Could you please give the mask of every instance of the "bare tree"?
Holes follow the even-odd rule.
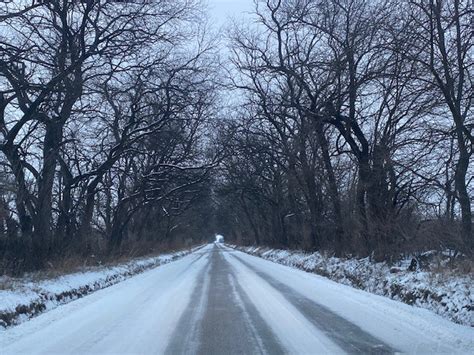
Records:
[[[418,2],[409,2],[409,12],[407,20],[407,39],[412,45],[407,55],[418,64],[420,78],[435,89],[435,95],[442,95],[442,105],[438,113],[440,121],[449,115],[452,123],[452,128],[450,133],[456,140],[458,152],[455,165],[454,184],[457,199],[461,209],[462,235],[467,253],[472,253],[474,242],[472,230],[472,221],[471,200],[468,190],[468,175],[474,140],[472,135],[473,121],[472,109],[473,91],[473,80],[472,76],[473,58],[472,54],[473,44],[472,18],[474,9],[471,1],[446,1],[429,0]]]
[[[8,161],[16,181],[18,191],[16,199],[17,211],[23,237],[32,241],[32,264],[40,265],[51,251],[53,236],[70,235],[77,223],[87,227],[93,211],[94,197],[103,177],[143,137],[161,124],[144,117],[143,110],[150,110],[152,104],[137,96],[129,98],[129,107],[111,107],[110,92],[105,88],[116,86],[123,96],[127,86],[119,86],[124,74],[146,69],[156,77],[160,70],[171,70],[161,74],[166,88],[161,91],[165,97],[154,105],[155,112],[149,112],[144,116],[162,115],[161,121],[177,119],[167,106],[171,101],[165,94],[187,88],[175,86],[174,79],[181,70],[194,71],[197,67],[198,57],[181,61],[180,68],[165,68],[170,61],[184,46],[186,31],[178,28],[177,24],[194,21],[195,5],[193,1],[130,3],[99,1],[83,2],[48,1],[26,6],[9,7],[1,18],[3,31],[0,40],[1,119],[0,126],[3,136],[1,149]],[[89,149],[81,150],[81,144],[90,145],[92,136],[86,133],[109,126],[105,134],[95,136],[102,141],[100,150]],[[108,103],[115,115],[104,117],[106,123],[90,118]],[[81,206],[81,196],[86,200],[80,223],[72,213]],[[160,88],[143,88],[139,81],[136,95],[150,96],[149,92]],[[108,146],[115,141],[116,146]]]

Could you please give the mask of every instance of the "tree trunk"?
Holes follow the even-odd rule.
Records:
[[[287,184],[288,192],[288,196],[290,211],[290,215],[288,218],[291,231],[288,238],[288,242],[290,246],[300,246],[303,238],[303,232],[301,226],[304,226],[304,221],[300,207],[297,202],[297,191],[298,181],[296,169],[296,164],[294,154],[290,153],[289,159],[288,170]]]
[[[240,196],[241,203],[245,214],[250,224],[252,230],[254,234],[254,237],[256,245],[260,245],[261,242],[259,233],[258,228],[257,228],[252,216],[248,209],[248,207],[245,201],[245,199],[242,192]]]
[[[38,183],[38,195],[37,212],[33,220],[34,226],[34,237],[33,241],[34,255],[40,263],[46,259],[51,251],[53,233],[52,232],[52,197],[53,187],[60,145],[63,137],[63,125],[55,122],[48,122],[46,128],[43,149],[43,168]]]
[[[332,202],[334,216],[335,230],[335,250],[336,256],[341,256],[343,247],[344,230],[342,212],[339,193],[336,179],[329,152],[329,145],[323,130],[320,124],[317,124],[316,131],[321,149],[323,161],[327,176],[329,194]]]
[[[5,146],[3,152],[7,158],[16,181],[17,190],[15,202],[17,207],[18,217],[22,235],[23,238],[31,238],[33,230],[32,219],[34,215],[35,211],[25,180],[25,176],[20,156],[19,156],[18,152],[14,146]]]
[[[464,141],[464,137],[461,131],[458,135],[458,142],[460,150],[460,156],[456,166],[455,177],[455,187],[458,195],[458,199],[461,210],[461,234],[465,248],[465,252],[470,255],[472,255],[474,251],[474,242],[472,232],[472,218],[471,203],[466,184],[466,177],[469,165],[469,156]]]
[[[360,234],[361,234],[365,250],[365,255],[370,255],[373,249],[371,241],[370,236],[369,226],[367,218],[367,211],[366,200],[367,192],[369,184],[370,176],[370,168],[369,161],[367,156],[360,158],[359,163],[358,180],[357,184],[356,197],[357,214],[361,225],[361,229]]]

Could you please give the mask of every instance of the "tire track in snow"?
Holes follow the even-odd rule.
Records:
[[[189,265],[197,258],[191,255],[177,261],[143,273],[111,287],[93,293],[88,296],[64,305],[0,334],[0,349],[1,354],[87,354],[159,354],[163,353],[182,313],[189,301],[197,279],[208,262],[202,258],[189,269]],[[187,273],[181,274],[184,269],[188,269]]]
[[[288,286],[272,277],[268,274],[258,270],[252,265],[231,252],[229,254],[251,272],[255,274],[277,291],[294,306],[307,319],[316,327],[322,331],[326,336],[332,340],[347,353],[384,354],[392,354],[397,352],[388,345],[364,331],[359,327],[321,305],[307,298]]]
[[[228,354],[284,354],[283,349],[269,327],[259,315],[254,306],[248,299],[238,284],[230,266],[222,256],[218,248],[214,246],[209,254],[209,263],[205,272],[199,276],[192,294],[190,302],[183,313],[173,334],[172,339],[166,350],[166,354],[221,354],[224,350]]]
[[[255,306],[257,311],[270,327],[280,340],[287,352],[293,354],[342,354],[345,352],[339,346],[317,328],[292,304],[279,292],[262,279],[257,274],[229,256],[229,253],[224,252],[225,257],[236,273],[236,277],[244,292],[250,300]]]
[[[209,279],[208,275],[210,268],[210,259],[196,281],[196,284],[190,299],[190,303],[186,308],[179,320],[177,326],[172,335],[171,340],[166,349],[164,354],[195,354],[199,346],[199,339],[200,335],[199,326],[202,316],[207,305],[207,295],[209,287]]]
[[[262,354],[271,354],[273,355],[285,353],[280,343],[273,333],[271,329],[260,316],[258,310],[248,297],[238,282],[236,277],[232,271],[229,275],[229,280],[233,293],[238,305],[241,309],[245,320],[252,333],[254,334],[258,347]]]

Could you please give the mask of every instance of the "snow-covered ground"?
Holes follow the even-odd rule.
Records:
[[[10,278],[6,276],[0,276],[0,328],[18,324],[38,314],[55,308],[59,305],[64,304],[98,290],[115,284],[146,270],[168,263],[184,256],[199,248],[151,257],[139,258],[120,265],[112,266],[90,267],[83,271],[47,279],[39,279],[39,275],[32,275],[22,278]]]
[[[385,296],[415,306],[431,310],[440,315],[457,323],[474,327],[474,275],[453,272],[446,268],[443,272],[435,272],[418,270],[414,271],[408,271],[409,259],[401,261],[395,266],[390,266],[385,263],[373,263],[368,258],[362,259],[344,259],[325,256],[319,253],[306,253],[299,251],[280,250],[262,247],[238,247],[233,245],[232,247],[249,254],[261,257],[268,260],[321,275],[343,284],[358,288],[379,295]]]
[[[98,353],[103,354],[181,354],[270,354],[415,353],[432,354],[471,353],[474,348],[474,329],[451,322],[427,310],[418,308],[331,281],[324,277],[275,263],[231,249],[216,242],[175,262],[144,272],[116,285],[104,289],[40,315],[17,326],[0,331],[0,351],[2,355],[23,353],[40,354]]]

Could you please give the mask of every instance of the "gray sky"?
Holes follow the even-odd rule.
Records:
[[[224,25],[224,27],[230,18],[234,18],[238,20],[243,18],[246,16],[250,16],[245,12],[251,12],[254,8],[254,4],[253,0],[207,0],[209,6],[210,16],[213,22],[215,20],[215,25],[219,27]]]

